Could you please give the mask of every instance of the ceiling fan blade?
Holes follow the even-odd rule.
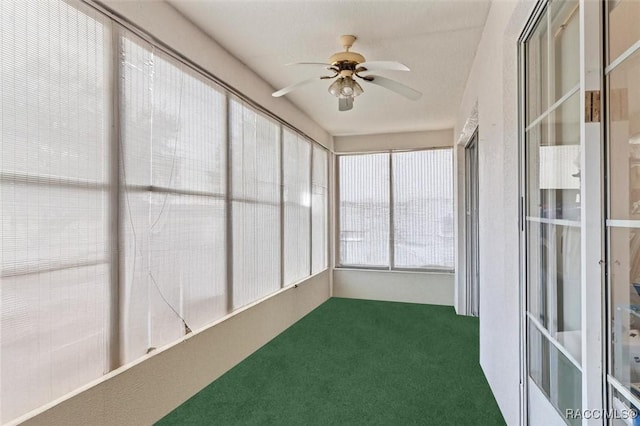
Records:
[[[349,97],[345,98],[339,98],[339,111],[347,111],[352,109],[353,107],[353,98]]]
[[[383,87],[387,89],[395,92],[411,100],[418,100],[422,95],[422,93],[403,84],[398,82],[381,76],[375,75],[370,75],[363,77],[363,81]]]
[[[323,78],[321,77],[315,77],[313,78],[301,81],[291,85],[272,93],[273,98],[274,97],[280,97],[288,93],[297,88],[310,83],[321,80]]]
[[[393,61],[368,61],[357,65],[359,67],[363,67],[369,70],[373,71],[382,70],[405,71],[410,71],[410,69],[405,65],[399,62]]]

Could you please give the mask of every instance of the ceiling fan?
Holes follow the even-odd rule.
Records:
[[[346,51],[337,53],[331,56],[327,63],[309,62],[302,62],[287,65],[308,65],[321,66],[334,73],[333,75],[316,77],[296,83],[272,93],[272,97],[280,97],[302,86],[318,80],[336,79],[328,88],[329,93],[337,97],[339,101],[338,107],[339,111],[352,110],[354,98],[365,92],[354,77],[360,79],[364,82],[380,86],[397,93],[411,100],[416,100],[421,97],[422,93],[394,80],[377,75],[361,75],[361,73],[380,70],[409,71],[408,67],[398,62],[390,61],[367,61],[361,54],[349,51],[357,37],[350,35],[342,35],[340,41]]]

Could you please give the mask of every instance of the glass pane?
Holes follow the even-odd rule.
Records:
[[[230,119],[232,185],[233,261],[233,309],[237,308],[253,302],[279,289],[281,285],[280,262],[280,188],[280,125],[236,100],[231,100]]]
[[[579,51],[579,27],[578,0],[552,0],[550,4],[551,34],[553,38],[552,53],[549,59],[551,63],[551,73],[553,77],[550,82],[551,105],[560,99],[579,83],[579,68],[580,64]]]
[[[453,190],[452,149],[438,149],[433,150],[397,153],[392,154],[393,172],[394,260],[394,266],[400,268],[454,268],[453,217]]]
[[[528,323],[529,337],[528,345],[529,351],[529,375],[569,425],[580,425],[582,419],[565,417],[566,410],[581,410],[581,388],[582,372],[561,352],[529,321]]]
[[[540,187],[540,164],[541,146],[548,144],[548,121],[544,119],[526,132],[525,137],[526,162],[525,167],[526,178],[527,216],[536,217],[553,217],[546,206],[543,206],[543,192]]]
[[[311,144],[305,139],[290,131],[286,128],[283,133],[283,183],[284,223],[284,285],[288,285],[298,281],[310,275],[311,249],[310,233],[311,221],[311,178],[310,174],[311,164]]]
[[[549,103],[548,90],[549,92],[548,77],[548,68],[549,64],[548,57],[548,26],[545,12],[542,19],[539,21],[531,37],[526,44],[526,105],[526,122],[530,123],[537,118],[548,109]]]
[[[609,228],[610,266],[610,294],[612,306],[611,330],[612,340],[612,375],[626,386],[640,386],[640,228]]]
[[[630,401],[614,388],[610,385],[610,407],[612,411],[610,415],[612,426],[622,426],[637,425],[640,421],[638,418],[640,414],[639,403]],[[636,392],[633,393],[637,396],[640,395]]]
[[[637,52],[612,71],[608,77],[608,97],[609,111],[608,118],[609,140],[609,166],[610,209],[609,218],[623,220],[640,220],[640,101],[640,78],[640,52]]]
[[[276,205],[236,202],[232,202],[233,221],[233,309],[239,308],[277,291],[281,286],[280,281],[280,229],[279,225],[280,207]]]
[[[160,347],[184,335],[188,328],[195,330],[227,314],[226,298],[225,223],[224,194],[226,190],[226,97],[222,92],[186,67],[154,49],[151,45],[130,34],[122,38],[120,104],[122,170],[120,176],[124,193],[121,205],[123,292],[123,335],[121,347],[125,363],[148,353],[150,347]]]
[[[579,221],[580,217],[580,155],[579,98],[577,92],[555,110],[544,120],[529,130],[526,135],[526,145],[527,155],[526,164],[527,178],[528,216]]]
[[[609,9],[609,57],[608,63],[610,63],[640,39],[640,25],[638,25],[640,18],[640,2],[636,0],[619,0],[615,1],[608,1]]]
[[[340,220],[340,265],[389,267],[389,232],[390,212],[389,205],[390,201],[389,190],[389,160],[390,154],[384,154],[341,156],[339,164],[339,190],[340,198],[339,202]]]
[[[108,371],[111,328],[112,259],[117,250],[111,237],[113,188],[110,184],[112,166],[110,117],[112,37],[108,20],[80,2],[74,7],[63,1],[29,2],[21,0],[1,0],[0,8],[0,245],[0,424],[5,424],[100,377]]]
[[[528,250],[527,254],[528,304],[528,310],[547,330],[554,338],[560,342],[577,361],[581,362],[581,330],[580,243],[581,239],[579,227],[557,225],[533,222],[528,222],[527,227]]]
[[[151,345],[158,347],[168,342],[167,329],[179,329],[182,324],[175,325],[175,314],[167,302],[180,311],[188,326],[194,331],[219,318],[227,313],[226,297],[225,222],[225,205],[223,200],[202,196],[175,194],[153,193],[149,199],[149,214],[153,219],[158,218],[157,224],[149,234],[149,268],[148,272],[151,279],[151,315],[157,319],[151,323]]]
[[[580,147],[579,100],[577,92],[550,114],[549,117],[527,131],[526,138],[527,161],[526,165],[527,175],[527,216],[580,221]]]

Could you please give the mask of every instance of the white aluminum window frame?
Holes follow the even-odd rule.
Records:
[[[394,153],[418,152],[440,150],[450,150],[452,157],[452,171],[453,169],[453,146],[449,147],[418,148],[414,149],[382,150],[360,152],[347,152],[335,153],[334,164],[335,175],[334,194],[335,218],[334,216],[335,232],[334,257],[334,269],[347,270],[366,270],[396,272],[454,273],[455,269],[455,264],[452,268],[446,267],[412,268],[400,267],[395,267],[394,228],[394,219],[393,168],[393,164],[392,157]],[[389,180],[388,184],[389,196],[389,266],[375,266],[343,264],[340,263],[340,234],[341,230],[340,217],[340,165],[340,157],[366,155],[372,155],[375,154],[387,154],[389,159]],[[451,179],[452,191],[453,189],[453,175]],[[456,213],[452,210],[452,217]],[[455,252],[455,238],[453,242]]]

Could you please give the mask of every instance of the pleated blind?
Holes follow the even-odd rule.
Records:
[[[398,268],[454,268],[453,217],[453,184],[452,149],[434,149],[430,150],[409,152],[398,152],[392,154],[393,168],[393,220],[394,266]]]
[[[112,158],[109,147],[109,101],[110,27],[106,20],[85,8],[77,8],[60,1],[46,2],[15,0],[1,0],[0,5],[0,137],[1,272],[0,389],[2,399],[0,421],[4,423],[60,396],[104,374],[109,368],[108,352],[110,323],[109,311],[112,282],[110,253],[113,248],[110,229],[112,191],[110,170]]]
[[[150,45],[131,35],[122,38],[121,55],[121,148],[121,224],[124,237],[121,269],[123,288],[121,303],[124,333],[121,348],[125,362],[135,359],[152,349],[170,343],[192,329],[199,328],[226,314],[226,249],[225,226],[226,160],[226,97],[224,93],[184,66],[159,53]]]
[[[328,152],[324,149],[317,145],[313,145],[312,183],[312,238],[311,242],[312,258],[312,273],[316,273],[321,271],[328,267],[328,159]]]
[[[283,132],[283,192],[284,214],[284,284],[289,285],[310,275],[311,245],[311,143],[286,128]]]
[[[453,174],[451,149],[434,149],[418,151],[339,156],[340,266],[373,267],[395,269],[450,269],[454,266],[453,215]]]
[[[0,0],[0,423],[10,421],[60,397],[117,368],[280,289],[289,284],[310,275],[312,254],[314,272],[327,267],[327,152],[225,92],[216,82],[113,22],[89,6],[77,0]]]
[[[280,125],[239,101],[232,98],[229,113],[231,147],[232,204],[233,278],[233,309],[238,308],[261,298],[281,288],[280,254],[281,250],[280,201]]]
[[[343,156],[339,157],[339,183],[340,265],[378,267],[389,267],[390,263],[389,252],[390,201],[389,186],[389,153]]]

